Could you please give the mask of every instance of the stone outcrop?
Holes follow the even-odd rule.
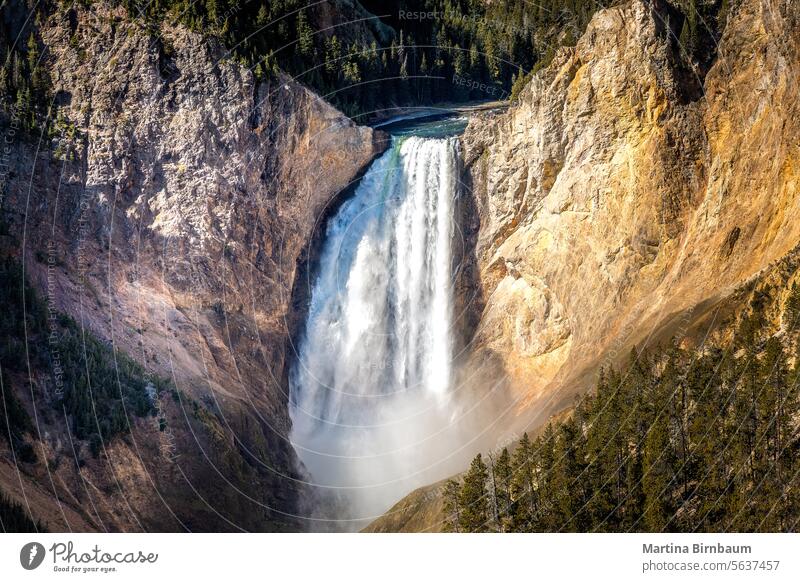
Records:
[[[39,28],[52,85],[57,131],[35,140],[19,135],[12,145],[3,210],[13,248],[34,283],[54,306],[144,365],[151,374],[172,378],[178,391],[164,402],[169,431],[144,418],[97,459],[86,454],[85,443],[73,443],[62,419],[42,417],[36,433],[45,461],[16,474],[7,454],[0,459],[0,485],[20,502],[19,487],[26,486],[48,528],[58,530],[302,529],[296,515],[303,480],[287,438],[289,423],[284,376],[296,314],[291,302],[303,297],[297,277],[332,202],[385,146],[377,133],[356,125],[299,84],[279,76],[260,83],[219,45],[168,23],[150,32],[103,3],[54,12]],[[552,63],[534,76],[507,112],[476,114],[463,137],[466,195],[458,208],[466,216],[459,315],[475,329],[466,337],[462,380],[483,391],[487,380],[504,382],[499,410],[508,406],[515,420],[484,422],[483,433],[505,442],[568,407],[600,365],[617,363],[632,347],[687,333],[720,304],[730,305],[743,285],[762,275],[797,245],[800,137],[800,10],[795,0],[742,0],[733,4],[712,66],[702,71],[687,61],[671,31],[665,0],[632,1],[597,13],[575,47],[558,51]],[[414,515],[394,515],[390,527],[420,527],[438,514],[417,505],[441,502],[434,487],[395,507]],[[33,373],[32,389],[18,391],[29,409],[47,402],[51,387],[47,373]]]

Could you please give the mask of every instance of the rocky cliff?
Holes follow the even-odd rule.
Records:
[[[165,529],[272,529],[304,527],[294,516],[302,480],[288,439],[289,421],[282,377],[289,341],[287,314],[296,270],[316,224],[330,203],[384,147],[373,130],[358,126],[302,86],[279,76],[260,84],[219,45],[187,30],[165,24],[153,31],[103,3],[53,11],[38,30],[51,81],[53,130],[36,137],[14,132],[3,204],[4,248],[25,264],[26,275],[54,309],[72,315],[88,331],[138,360],[150,374],[171,379],[177,390],[162,402],[169,429],[143,419],[128,437],[109,443],[108,454],[92,460],[67,432],[64,421],[43,419],[36,434],[47,462],[26,468],[17,480],[8,454],[0,461],[3,489],[21,503],[26,495],[37,500],[35,516],[52,529],[160,530]],[[32,414],[52,397],[52,374],[31,369],[30,395],[22,398]],[[13,111],[3,124],[14,128]]]
[[[736,288],[782,257],[800,241],[800,223],[793,218],[798,209],[798,161],[800,154],[800,5],[784,0],[743,0],[731,6],[717,52],[707,73],[686,58],[674,31],[680,29],[675,10],[664,2],[635,0],[597,13],[575,47],[558,52],[552,64],[534,76],[507,112],[473,118],[463,138],[467,169],[464,181],[470,186],[477,212],[472,230],[475,241],[474,262],[482,294],[468,377],[478,377],[489,361],[493,372],[482,379],[493,382],[500,367],[510,390],[513,434],[535,426],[571,404],[574,395],[588,387],[599,365],[615,363],[634,346],[657,342],[690,327]]]

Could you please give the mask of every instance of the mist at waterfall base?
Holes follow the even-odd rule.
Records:
[[[395,136],[388,151],[373,163],[352,196],[328,222],[305,325],[290,378],[292,442],[319,494],[338,501],[337,517],[347,530],[361,528],[414,488],[440,480],[462,469],[465,458],[460,446],[464,437],[453,383],[454,319],[454,283],[453,244],[458,238],[453,219],[458,189],[459,152],[457,139]]]

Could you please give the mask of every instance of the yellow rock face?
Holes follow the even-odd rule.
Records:
[[[596,368],[625,357],[632,347],[665,338],[664,324],[684,312],[689,319],[702,315],[695,307],[725,297],[732,289],[790,251],[800,240],[797,161],[800,154],[800,11],[779,0],[745,0],[726,25],[715,64],[702,81],[702,91],[693,96],[686,83],[688,67],[670,47],[649,7],[638,0],[597,13],[576,48],[559,52],[551,66],[534,77],[507,113],[473,118],[463,139],[468,173],[480,221],[476,252],[484,298],[472,361],[478,366],[486,350],[501,358],[520,419],[545,418],[570,403],[574,394],[590,385]]]

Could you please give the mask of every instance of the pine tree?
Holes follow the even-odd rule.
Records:
[[[488,474],[489,476],[488,485],[489,509],[492,523],[497,532],[502,530],[499,505],[498,503],[497,478],[495,464],[495,460],[490,452],[487,456],[489,459]]]
[[[654,410],[652,397],[653,383],[649,355],[643,351],[639,354],[634,347],[630,353],[629,361],[622,388],[624,395],[626,412],[623,416],[623,424],[621,428],[627,445],[625,484],[624,488],[625,492],[622,508],[622,527],[626,532],[635,527],[640,520],[644,506],[643,477],[643,453],[646,436],[654,418]]]
[[[583,483],[584,463],[585,454],[582,444],[581,431],[574,419],[569,419],[562,423],[557,434],[555,446],[555,462],[549,481],[549,487],[555,494],[548,496],[552,501],[552,521],[557,531],[577,532],[582,531],[587,525],[586,514],[583,510],[585,503]]]
[[[511,457],[507,448],[503,448],[495,463],[496,489],[496,497],[500,518],[501,530],[505,531],[509,525],[512,514],[512,474]]]
[[[782,416],[785,422],[780,425],[781,452],[780,471],[780,501],[773,510],[778,513],[779,531],[797,531],[800,526],[797,519],[800,514],[800,488],[797,484],[797,476],[800,472],[800,432],[792,422],[800,413],[800,340],[798,340],[794,355],[794,367],[791,373],[784,395],[782,406]]]
[[[483,532],[488,531],[489,507],[486,484],[488,476],[487,469],[479,453],[472,462],[465,476],[459,495],[460,518],[459,525],[460,529],[465,532]]]
[[[672,501],[674,494],[673,485],[675,478],[672,468],[674,464],[674,455],[669,435],[669,427],[668,420],[665,415],[658,415],[655,420],[646,439],[643,454],[643,478],[644,505],[642,516],[645,531],[658,532],[666,530],[670,519],[675,510]]]
[[[513,79],[509,100],[514,104],[518,100],[522,91],[529,81],[529,77],[520,69]]]
[[[737,341],[744,353],[737,359],[735,375],[738,379],[735,386],[733,408],[733,422],[736,427],[733,443],[735,472],[733,476],[735,494],[730,500],[730,509],[727,513],[726,522],[726,530],[747,531],[753,526],[754,517],[751,513],[751,488],[761,477],[760,472],[763,466],[756,446],[759,429],[759,416],[758,397],[762,384],[756,346],[757,336],[756,332],[757,326],[749,315],[742,320],[737,333]]]
[[[653,479],[660,482],[657,491],[654,487],[647,493],[648,499],[646,503],[654,508],[653,524],[663,522],[658,528],[654,525],[648,531],[675,530],[676,526],[673,519],[682,505],[684,466],[683,460],[686,456],[686,441],[684,427],[684,393],[681,367],[684,354],[675,343],[671,342],[665,355],[663,369],[659,377],[656,395],[657,401],[663,403],[662,427],[656,426],[656,434],[651,438],[656,442],[664,445],[664,449],[652,449],[651,455],[657,455],[657,461],[652,461],[647,465],[652,466],[656,463]],[[663,427],[663,432],[658,435],[658,430]]]
[[[39,521],[34,522],[26,509],[6,496],[4,492],[0,490],[0,530],[4,533],[42,533],[47,531]]]
[[[298,12],[296,30],[298,42],[298,50],[300,55],[305,58],[311,57],[313,53],[313,32],[309,24],[304,10]]]
[[[269,15],[268,13],[266,4],[261,4],[257,14],[256,20],[256,24],[260,27],[262,27],[266,25],[269,19]]]
[[[341,56],[341,45],[336,35],[333,35],[326,40],[325,70],[328,75],[330,80],[336,80],[337,72],[341,69],[341,64],[340,60]]]
[[[729,415],[728,401],[724,398],[722,379],[720,371],[727,355],[719,348],[709,348],[708,353],[693,360],[689,367],[686,380],[689,395],[693,404],[688,422],[689,438],[691,447],[689,467],[692,473],[689,479],[696,484],[691,492],[693,497],[697,499],[693,518],[687,526],[702,531],[718,531],[724,510],[719,501],[723,495],[727,486],[727,470],[721,452],[720,442],[724,435]]]
[[[793,464],[793,456],[786,451],[787,444],[791,444],[794,428],[792,413],[793,405],[790,400],[789,374],[783,347],[779,339],[773,336],[767,340],[761,365],[761,376],[765,380],[759,398],[762,415],[758,449],[764,450],[762,471],[764,475],[761,482],[755,484],[760,491],[756,512],[762,516],[757,528],[766,531],[779,531],[784,524],[786,495],[794,475],[790,472]]]
[[[535,492],[538,502],[531,523],[534,531],[553,531],[558,530],[561,524],[556,509],[558,498],[563,492],[556,489],[553,486],[558,460],[556,446],[556,432],[553,424],[549,422],[540,438],[537,439],[535,448],[539,461],[537,484]]]
[[[800,288],[795,281],[792,286],[787,302],[785,311],[786,315],[785,320],[790,331],[797,331],[798,327],[800,327]]]
[[[451,479],[446,482],[443,491],[444,503],[443,501],[444,511],[444,525],[443,530],[446,532],[460,532],[461,513],[460,502],[460,486],[457,481]]]
[[[527,433],[524,433],[513,456],[512,467],[511,496],[513,500],[512,519],[514,531],[530,531],[537,514],[536,477],[538,467],[536,467],[531,443]]]
[[[613,403],[614,397],[612,383],[615,374],[610,370],[601,369],[596,386],[596,395],[593,408],[586,413],[591,420],[587,433],[587,468],[586,477],[590,493],[586,510],[593,528],[598,527],[602,530],[610,529],[605,520],[613,511],[617,503],[614,493],[615,467],[615,453],[610,441],[616,429],[613,419]]]
[[[210,23],[217,23],[218,19],[217,4],[216,0],[205,0],[206,13],[207,13]]]

